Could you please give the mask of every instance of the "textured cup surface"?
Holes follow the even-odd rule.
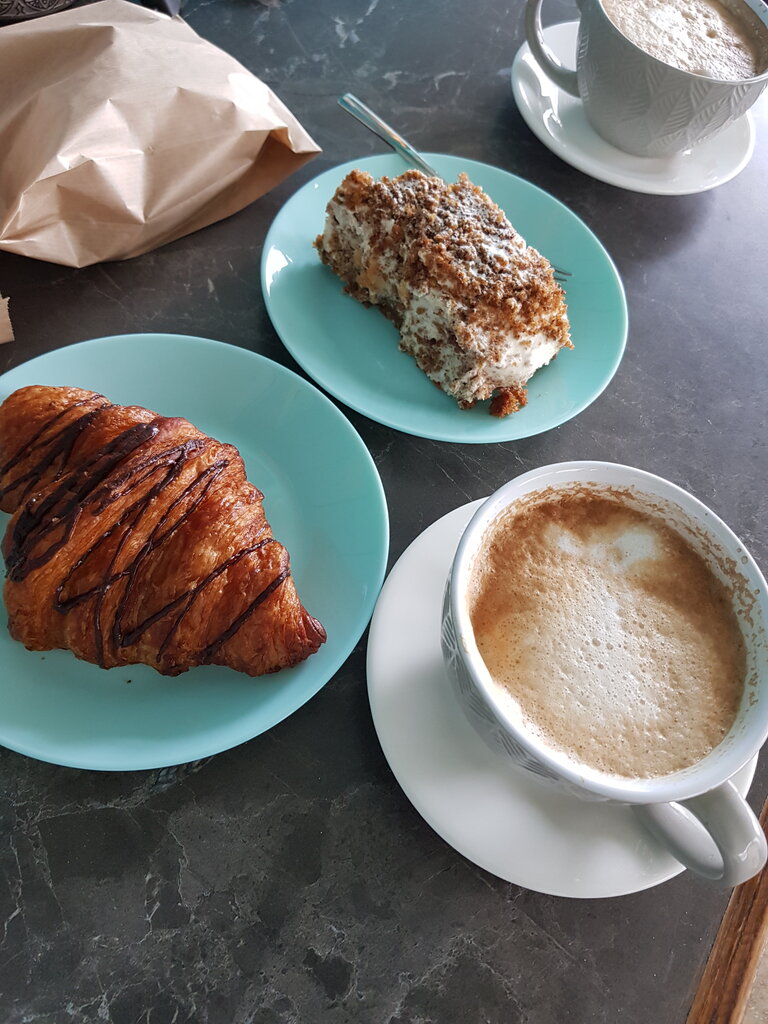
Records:
[[[758,98],[768,83],[768,70],[756,78],[737,82],[718,81],[672,67],[647,54],[624,37],[611,23],[598,0],[587,0],[579,31],[577,70],[579,88],[588,118],[599,134],[618,148],[636,155],[662,157],[684,151],[713,136],[746,112]]]
[[[624,152],[643,157],[671,157],[713,137],[746,112],[755,102],[768,84],[768,8],[762,0],[723,0],[736,13],[740,12],[753,33],[762,72],[754,77],[735,81],[723,81],[686,71],[651,56],[621,33],[608,16],[600,0],[579,0],[580,13],[575,74],[559,67],[548,52],[541,35],[540,9],[543,0],[528,0],[525,32],[534,55],[544,71],[562,88],[581,99],[588,120],[599,135]]]
[[[446,587],[442,615],[442,649],[448,676],[465,713],[479,734],[511,764],[580,797],[639,804],[684,799],[721,785],[757,752],[768,734],[768,594],[763,576],[741,543],[722,521],[691,495],[665,480],[635,469],[607,463],[582,462],[557,464],[527,473],[503,486],[478,510],[462,536]],[[510,714],[509,705],[480,657],[471,627],[467,598],[474,560],[489,526],[503,510],[548,489],[585,484],[597,490],[617,488],[636,494],[639,508],[646,505],[661,516],[702,555],[718,577],[733,586],[733,602],[747,649],[746,687],[736,720],[726,739],[702,760],[674,774],[643,778],[609,775],[577,763],[565,753],[552,750],[516,715]]]

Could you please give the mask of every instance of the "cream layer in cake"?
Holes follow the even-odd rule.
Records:
[[[420,368],[464,409],[491,397],[490,411],[500,417],[526,404],[525,384],[538,369],[550,362],[562,347],[571,347],[565,299],[548,261],[520,237],[498,206],[463,174],[454,185],[413,170],[393,179],[376,179],[356,169],[345,178],[328,205],[324,232],[314,242],[322,260],[344,281],[347,291],[358,300],[378,307],[400,329],[400,348],[413,356]]]

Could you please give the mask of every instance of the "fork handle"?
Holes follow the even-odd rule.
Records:
[[[366,127],[381,139],[410,164],[418,168],[428,175],[434,177],[439,177],[438,173],[390,126],[351,93],[346,93],[339,98],[338,102],[341,107],[356,118]]]

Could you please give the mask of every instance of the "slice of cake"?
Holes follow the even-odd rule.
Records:
[[[563,347],[572,348],[563,291],[555,281],[552,265],[517,234],[500,208],[462,173],[455,185],[413,169],[396,178],[376,180],[366,173],[355,169],[343,181],[328,205],[324,232],[314,241],[321,258],[345,283],[347,292],[361,302],[377,306],[400,329],[400,349],[411,354],[428,377],[465,409],[491,397],[490,413],[502,417],[527,404],[525,385],[537,370],[551,361]]]

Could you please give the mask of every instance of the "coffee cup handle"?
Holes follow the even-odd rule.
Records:
[[[739,885],[759,872],[766,862],[768,851],[765,834],[759,822],[732,782],[728,781],[715,789],[701,795],[675,803],[639,805],[633,807],[633,811],[647,829],[683,864],[693,872],[727,887]],[[684,812],[683,808],[696,818],[699,824]]]
[[[545,45],[542,34],[541,13],[542,0],[528,0],[525,17],[525,27],[527,43],[536,61],[547,76],[560,88],[571,95],[579,98],[579,93],[576,72],[563,66]]]

